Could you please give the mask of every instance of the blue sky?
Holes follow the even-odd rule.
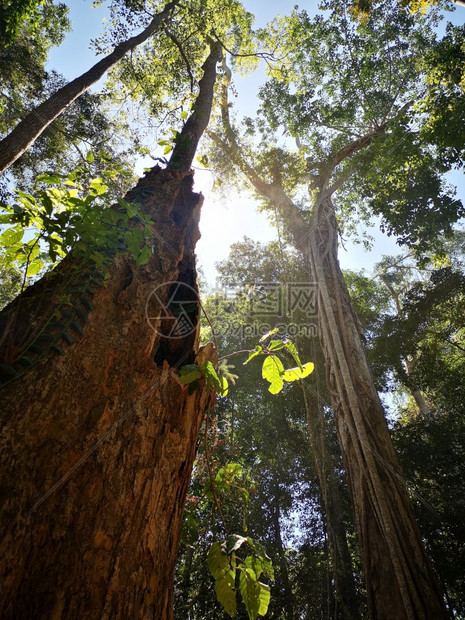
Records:
[[[211,285],[215,282],[215,262],[227,257],[231,243],[239,240],[246,235],[257,241],[266,242],[276,237],[276,231],[268,222],[265,216],[257,213],[255,201],[245,193],[229,192],[226,198],[211,191],[213,180],[209,171],[196,171],[195,188],[206,196],[200,225],[202,237],[197,246],[199,263]],[[60,48],[51,50],[49,65],[71,80],[92,66],[98,60],[90,46],[91,40],[101,34],[105,26],[102,21],[107,14],[105,6],[93,9],[91,0],[64,0],[69,7],[73,31],[69,33]],[[343,268],[359,269],[364,268],[369,269],[384,254],[399,253],[400,249],[393,240],[377,232],[373,248],[370,253],[365,252],[362,246],[347,242],[340,249],[340,261]],[[245,7],[256,16],[256,25],[263,26],[278,13],[282,15],[289,14],[295,5],[296,1],[282,0],[278,3],[267,0],[244,0]],[[255,106],[255,92],[264,79],[263,70],[244,80],[236,80],[239,96],[234,106],[245,113]],[[463,172],[451,175],[451,180],[458,188],[458,195],[465,201],[465,185]],[[465,8],[459,8],[453,13],[448,15],[448,19],[459,24],[465,22]],[[312,0],[298,4],[310,13],[316,13],[318,3]],[[371,229],[369,233],[374,234],[376,229]],[[144,165],[141,161],[140,172]]]

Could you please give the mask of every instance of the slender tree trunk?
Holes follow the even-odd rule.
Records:
[[[101,78],[105,73],[122,59],[126,53],[144,42],[152,36],[171,13],[179,2],[179,0],[171,0],[160,13],[155,16],[143,32],[117,45],[114,51],[98,62],[88,71],[61,88],[33,110],[15,127],[7,137],[0,141],[0,173],[7,169],[25,152],[49,125],[55,119],[75,100]]]
[[[418,408],[420,415],[424,416],[430,414],[430,409],[422,392],[413,386],[411,381],[407,388],[410,392]],[[395,290],[393,286],[386,280],[382,277],[381,281],[388,290],[393,300],[398,316],[402,318],[403,314],[400,298],[400,292]],[[407,356],[402,362],[408,377],[411,378],[413,374],[416,360],[415,361],[415,356],[411,357]]]
[[[172,590],[183,508],[203,412],[211,406],[215,397],[202,380],[193,392],[179,382],[178,369],[185,364],[216,360],[212,345],[198,350],[198,305],[194,248],[199,237],[198,222],[202,197],[192,192],[191,160],[183,158],[184,170],[153,168],[125,198],[129,201],[137,198],[153,219],[152,256],[145,266],[137,268],[133,260],[121,255],[112,262],[107,286],[95,289],[94,277],[71,255],[0,313],[0,323],[11,325],[10,316],[16,314],[11,342],[28,330],[61,329],[59,321],[48,322],[43,309],[54,319],[57,314],[75,316],[70,326],[82,335],[74,344],[65,330],[67,345],[61,356],[51,351],[37,358],[25,374],[19,374],[0,390],[0,524],[1,582],[0,617],[5,618],[122,618],[173,619]],[[195,135],[208,123],[219,45],[212,45],[192,115],[197,119]],[[176,321],[182,336],[173,338],[173,309],[181,310]],[[84,280],[69,288],[77,273]]]
[[[337,598],[342,608],[345,617],[353,620],[360,618],[359,603],[356,591],[351,558],[347,541],[338,481],[336,475],[333,461],[328,451],[325,435],[325,421],[318,403],[311,399],[304,386],[302,388],[308,425],[316,470],[320,486],[327,527],[331,561]]]
[[[411,392],[419,411],[420,415],[425,416],[430,413],[430,409],[424,397],[423,393],[419,390],[412,390]]]
[[[426,555],[388,432],[382,407],[375,389],[363,349],[355,315],[352,309],[349,295],[337,259],[337,225],[330,199],[317,201],[312,217],[306,251],[319,286],[319,320],[320,336],[326,359],[328,384],[336,417],[336,424],[354,507],[367,585],[368,603],[371,617],[375,619],[431,618],[432,620],[446,617],[442,596]]]
[[[421,416],[425,416],[432,412],[421,390],[410,385],[408,388],[418,408],[419,413]],[[414,370],[415,360],[413,359],[406,359],[404,365],[409,379],[412,375]]]
[[[287,561],[284,550],[281,532],[280,518],[279,487],[275,486],[273,490],[273,496],[269,506],[271,514],[271,520],[276,553],[279,561],[273,563],[278,565],[279,574],[281,575],[282,584],[284,593],[284,597],[287,602],[286,611],[286,618],[292,620],[296,617],[295,613],[294,596],[289,575]]]

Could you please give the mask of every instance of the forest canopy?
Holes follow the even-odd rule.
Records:
[[[322,0],[318,6],[263,6],[256,0],[110,0],[96,3],[10,0],[0,8],[0,307],[0,383],[5,501],[0,523],[2,551],[13,569],[2,613],[19,616],[27,607],[40,617],[82,617],[86,613],[111,617],[210,618],[465,618],[463,503],[465,472],[465,257],[464,253],[465,7],[449,2]],[[61,575],[56,584],[50,577],[57,562]],[[75,576],[84,595],[73,596]],[[55,70],[54,61],[66,67],[66,76]],[[106,15],[101,27],[94,15]]]

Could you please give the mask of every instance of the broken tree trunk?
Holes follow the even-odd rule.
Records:
[[[109,268],[107,286],[98,288],[100,276],[70,254],[56,269],[27,290],[0,314],[0,324],[14,330],[4,342],[9,362],[16,343],[28,334],[30,352],[41,341],[33,333],[55,338],[61,319],[80,336],[76,343],[66,328],[61,333],[66,344],[62,356],[51,350],[33,359],[20,353],[18,364],[27,360],[27,372],[14,375],[0,390],[0,518],[1,586],[0,615],[4,618],[153,618],[170,620],[173,616],[171,596],[183,508],[204,411],[212,405],[215,397],[202,380],[193,392],[179,382],[178,369],[184,365],[216,359],[212,345],[199,349],[199,309],[195,269],[194,247],[199,237],[198,222],[202,197],[192,192],[192,175],[189,171],[197,143],[209,121],[220,44],[212,42],[191,114],[179,136],[168,169],[153,168],[126,197],[129,202],[137,200],[152,219],[152,256],[142,268],[126,255],[117,256]],[[11,363],[2,366],[3,372],[14,369]],[[76,273],[84,280],[76,283]]]
[[[172,617],[171,593],[183,508],[203,413],[212,405],[213,395],[203,385],[191,394],[179,381],[178,370],[185,363],[199,363],[215,357],[211,346],[198,350],[197,313],[191,334],[171,342],[162,333],[166,307],[156,299],[167,298],[175,285],[196,288],[193,244],[199,236],[194,214],[198,211],[202,197],[191,192],[189,177],[183,181],[181,174],[154,169],[141,182],[155,189],[143,208],[151,212],[158,236],[150,263],[139,269],[129,257],[116,257],[107,286],[94,290],[88,324],[82,323],[83,335],[61,355],[51,352],[1,390],[1,580],[2,584],[1,617],[10,618]],[[60,294],[59,274],[51,274],[31,289],[21,306],[33,323],[45,297]],[[170,354],[156,356],[161,349]]]

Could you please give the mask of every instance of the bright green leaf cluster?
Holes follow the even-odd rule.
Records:
[[[200,365],[192,364],[186,365],[180,368],[180,383],[189,386],[189,393],[192,393],[198,386],[198,381],[202,376],[205,377],[207,388],[213,387],[220,396],[226,396],[228,393],[228,381],[224,376],[218,375],[213,365],[209,360]]]
[[[225,541],[213,543],[207,557],[207,563],[210,571],[215,580],[215,587],[218,599],[230,616],[235,616],[237,609],[235,579],[236,571],[239,571],[239,589],[250,620],[254,620],[259,616],[264,616],[267,612],[270,599],[270,587],[258,580],[263,575],[271,579],[275,578],[271,561],[266,555],[262,546],[258,543],[254,543],[250,537],[243,537],[236,534],[228,537]],[[236,553],[242,548],[246,548],[250,554],[245,559],[241,559]]]
[[[41,174],[36,180],[46,186],[36,196],[16,190],[16,204],[3,206],[0,212],[0,224],[8,226],[0,236],[0,242],[6,266],[10,265],[23,270],[26,278],[36,276],[46,265],[61,259],[71,250],[91,259],[98,268],[103,268],[108,260],[117,253],[128,251],[139,266],[147,263],[151,256],[151,246],[146,242],[151,238],[150,220],[142,214],[139,206],[127,203],[120,198],[118,209],[112,207],[107,183],[101,178],[92,179],[86,188],[79,181],[78,171],[65,176],[54,174]],[[140,225],[129,225],[133,217]],[[107,176],[111,177],[113,172],[109,171]],[[93,157],[89,153],[88,162]]]
[[[310,362],[305,364],[301,363],[296,347],[291,341],[277,340],[271,340],[267,347],[260,345],[250,352],[249,356],[243,364],[246,364],[259,355],[266,355],[262,368],[262,377],[270,383],[269,390],[272,394],[277,394],[282,390],[285,381],[290,382],[305,378],[313,372],[314,368],[314,364]],[[281,360],[278,356],[270,352],[285,349],[291,354],[298,366],[294,368],[285,369]],[[276,327],[263,336],[259,341],[263,343],[278,331]]]

